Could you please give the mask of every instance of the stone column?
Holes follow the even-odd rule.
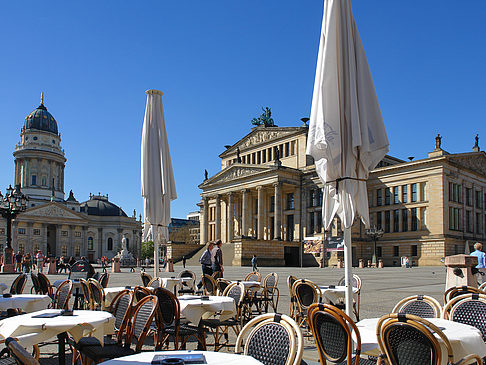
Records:
[[[231,193],[228,193],[228,206],[227,223],[227,227],[228,231],[227,235],[228,239],[227,238],[228,242],[232,242],[232,241],[234,237],[234,210],[233,193],[229,192]]]
[[[203,197],[202,200],[202,207],[200,227],[200,243],[204,245],[205,244],[207,243],[208,222],[208,202],[207,198]]]
[[[281,238],[281,183],[275,183],[274,186],[274,194],[275,198],[273,199],[275,200],[274,215],[275,219],[274,220],[274,239],[276,240],[280,240]]]
[[[248,191],[249,190],[246,189],[242,190],[242,226],[241,235],[243,236],[247,236],[248,234],[248,194],[249,196]]]
[[[215,199],[216,200],[215,215],[215,240],[221,239],[221,202],[220,195],[217,195]]]
[[[263,240],[264,226],[264,214],[263,209],[264,211],[263,192],[263,187],[258,185],[257,190],[257,197],[258,201],[257,206],[257,239],[262,240]]]
[[[96,259],[101,257],[103,254],[103,230],[102,228],[98,228],[98,235],[99,237],[97,255],[99,257],[93,257],[93,258],[96,262]]]
[[[301,224],[302,239],[306,236],[308,236],[307,210],[307,206],[308,192],[305,188],[302,188],[301,198],[299,208],[300,206]]]

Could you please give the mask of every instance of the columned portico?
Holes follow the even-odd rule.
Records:
[[[257,190],[257,239],[261,240],[263,239],[264,223],[264,219],[263,208],[264,210],[263,201],[263,187],[258,185]]]
[[[228,242],[232,242],[234,237],[234,208],[233,193],[231,192],[229,193],[228,194],[228,199],[227,228],[227,232]]]
[[[275,216],[274,223],[275,224],[274,229],[274,239],[276,240],[280,240],[281,238],[281,183],[275,183],[274,186],[274,191],[275,207],[274,212]]]
[[[207,198],[203,198],[202,215],[202,220],[200,228],[200,238],[201,244],[206,244],[208,240],[207,241],[208,223],[208,200]]]
[[[243,191],[242,189],[242,218],[241,216],[242,222],[242,226],[241,235],[243,236],[247,236],[248,234],[248,198],[249,194],[248,189],[244,189]]]
[[[217,240],[221,239],[221,200],[219,195],[217,195],[215,199],[216,200],[215,215],[215,240]]]

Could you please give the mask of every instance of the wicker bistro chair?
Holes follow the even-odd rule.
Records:
[[[211,276],[206,274],[202,274],[204,275],[201,275],[201,281],[203,285],[203,292],[205,295],[209,295],[213,296],[217,295],[217,285],[215,279]]]
[[[109,280],[109,274],[107,273],[102,273],[99,278],[99,280],[98,280],[102,287],[105,288],[107,287]]]
[[[245,293],[244,298],[242,304],[242,318],[243,322],[247,322],[255,316],[253,315],[258,315],[262,314],[262,304],[260,290],[261,289],[260,285],[252,285],[245,288]]]
[[[253,319],[244,326],[239,335],[236,342],[235,353],[242,353],[242,344],[245,337],[247,337],[244,347],[244,354],[251,356],[266,365],[297,365],[301,363],[303,351],[303,338],[299,327],[293,319],[283,314],[272,314],[264,314]]]
[[[215,271],[217,272],[212,272],[214,273],[210,276],[212,276],[214,280],[216,280],[220,278],[223,278],[223,273],[220,271]]]
[[[188,278],[191,280],[189,281],[181,281],[178,292],[180,294],[194,294],[195,292],[195,288],[196,274],[193,272],[189,270],[182,270],[184,271],[180,272],[178,277],[182,279],[183,278]]]
[[[53,308],[56,309],[69,309],[69,301],[71,297],[73,285],[71,280],[66,280],[60,284],[55,294],[53,302]]]
[[[290,275],[287,279],[287,284],[289,292],[290,299],[290,303],[289,316],[295,320],[296,319],[295,314],[296,316],[296,306],[295,301],[296,303],[295,294],[292,290],[293,285],[298,279],[297,277]]]
[[[247,274],[244,280],[245,281],[256,281],[261,282],[261,274],[258,272],[252,272],[248,274]]]
[[[230,346],[229,341],[229,328],[231,328],[236,336],[239,335],[242,322],[241,309],[245,291],[244,285],[240,283],[232,283],[224,290],[223,296],[233,297],[237,311],[234,317],[232,318],[222,320],[219,318],[202,319],[199,324],[207,328],[214,339],[214,351],[218,351],[225,346]],[[224,343],[220,342],[224,337]]]
[[[482,283],[478,288],[479,290],[486,291],[486,281]]]
[[[30,273],[32,284],[31,293],[35,292],[35,294],[40,294],[41,292],[41,290],[39,280],[36,274],[32,272]]]
[[[81,279],[80,280],[82,294],[80,304],[80,309],[88,310],[92,310],[93,308],[93,301],[91,292],[89,284],[87,280]]]
[[[218,278],[217,280],[216,278],[217,291],[218,295],[223,295],[223,294],[225,290],[231,283],[230,281],[222,278]]]
[[[157,288],[162,287],[162,281],[160,277],[155,277],[148,283],[147,287],[152,288]]]
[[[476,327],[481,331],[484,340],[486,343],[486,295],[484,294],[470,293],[459,296],[453,298],[445,305],[443,313],[443,318],[457,322],[470,325]]]
[[[122,343],[110,344],[102,346],[100,344],[87,346],[83,346],[80,351],[85,359],[97,363],[110,359],[129,355],[141,351],[143,344],[148,333],[156,312],[158,300],[156,296],[149,296],[142,299],[135,307],[130,321],[124,332],[124,337],[119,333],[118,338],[122,338],[125,340]],[[130,348],[134,337],[136,341],[135,349]]]
[[[151,275],[150,275],[143,271],[140,272],[142,273],[140,273],[143,286],[147,287],[149,283],[152,279]]]
[[[442,349],[434,333],[439,336],[445,347],[447,352],[447,364],[453,364],[453,354],[451,344],[447,338],[439,328],[430,322],[420,317],[412,315],[395,313],[382,316],[378,322],[376,330],[379,347],[382,354],[378,359],[378,364],[382,364],[384,359],[387,365],[413,364],[441,365]],[[456,365],[468,363],[474,359],[479,364],[483,364],[481,359],[478,355],[470,354],[454,364]]]
[[[104,310],[105,308],[105,293],[103,288],[99,282],[98,280],[91,278],[87,280],[89,287],[91,295],[91,300],[92,310]]]
[[[356,302],[353,298],[353,312],[355,316],[357,321],[359,321],[360,299],[360,295],[362,284],[362,282],[359,276],[355,274],[354,273],[351,282],[353,288],[357,290],[356,294],[357,298]],[[339,301],[336,305],[337,306],[341,308],[345,308],[345,297],[341,297]],[[338,282],[337,286],[344,286],[345,284],[345,277],[343,276]]]
[[[16,363],[23,365],[39,365],[38,360],[34,357],[12,337],[8,337],[5,341],[5,343],[10,351],[11,355],[15,359]]]
[[[133,289],[134,297],[134,301],[138,302],[139,301],[143,299],[143,298],[147,296],[152,295],[152,291],[149,288],[141,286],[135,286],[134,291]]]
[[[296,321],[300,327],[306,327],[306,323],[307,311],[311,304],[316,303],[320,303],[322,300],[322,295],[321,291],[317,285],[313,282],[305,279],[300,279],[295,282],[292,287],[292,291],[295,295],[296,300],[295,303],[295,315]]]
[[[444,306],[453,298],[461,295],[470,293],[485,294],[483,291],[477,288],[469,286],[454,286],[456,287],[451,287],[444,292]]]
[[[23,273],[17,276],[13,282],[10,289],[10,294],[22,294],[27,280],[27,274]]]
[[[264,308],[264,312],[267,313],[268,311],[268,307],[271,306],[274,312],[277,313],[277,309],[279,300],[279,290],[277,286],[278,282],[278,273],[270,273],[264,278],[263,283],[263,288],[260,294],[260,298],[262,302],[262,307]]]
[[[180,304],[178,299],[171,291],[164,288],[158,288],[153,291],[158,300],[158,309],[156,319],[158,330],[158,334],[156,344],[156,350],[161,350],[165,342],[168,345],[170,339],[172,338],[174,342],[174,347],[176,351],[180,348],[184,348],[189,338],[195,337],[204,351],[206,349],[205,334],[202,328],[187,324],[181,323]]]
[[[407,297],[397,303],[393,309],[392,313],[410,314],[425,318],[440,318],[442,315],[442,307],[439,302],[435,299],[429,296],[423,295],[417,295],[413,296]]]
[[[37,277],[39,281],[40,289],[40,294],[47,295],[48,295],[52,298],[54,297],[53,290],[53,288],[55,288],[50,282],[46,275],[42,273],[37,273]]]
[[[314,303],[309,306],[307,313],[308,324],[316,343],[321,364],[334,363],[332,364],[363,365],[371,365],[376,364],[376,360],[369,360],[360,357],[361,347],[361,339],[359,331],[353,320],[342,311],[336,307],[328,304],[322,304]],[[353,331],[354,333],[354,342],[356,345],[353,349]]]

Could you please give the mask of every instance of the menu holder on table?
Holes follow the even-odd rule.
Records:
[[[62,312],[52,312],[48,313],[44,313],[32,316],[31,318],[52,318],[57,317],[62,315]]]
[[[12,294],[10,293],[5,293],[4,295],[3,293],[3,298],[8,298],[12,297]]]
[[[197,354],[188,353],[184,354],[175,354],[159,355],[155,355],[151,363],[152,365],[179,364],[207,364],[204,354]]]
[[[201,300],[205,301],[209,301],[210,300],[209,296],[203,296],[202,295]]]

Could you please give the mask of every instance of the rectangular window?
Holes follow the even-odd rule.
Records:
[[[79,257],[80,255],[80,246],[78,245],[76,245],[74,251],[75,256]]]
[[[398,204],[400,203],[399,198],[399,190],[398,186],[397,186],[393,187],[394,204]]]
[[[415,183],[413,184],[411,184],[411,202],[416,202],[417,200],[417,184]]]
[[[314,222],[314,212],[310,212],[309,215],[309,233],[314,233],[314,227],[315,229]]]
[[[451,182],[449,182],[449,201],[454,201],[453,196],[454,184]]]
[[[399,246],[393,246],[393,255],[394,257],[398,257],[400,255],[399,250]]]
[[[470,188],[466,188],[466,205],[468,206],[472,206],[472,189]]]
[[[257,164],[261,164],[261,152],[259,151],[255,154],[257,154]]]
[[[268,159],[268,161],[272,161],[272,149],[271,147],[267,149]]]
[[[411,248],[411,256],[415,256],[414,257],[418,256],[418,245],[412,245]]]
[[[68,231],[61,231],[61,235],[64,237],[67,237],[68,235]]]
[[[61,255],[63,256],[67,256],[67,247],[68,246],[64,245],[62,246],[61,247]]]
[[[377,206],[382,206],[382,189],[377,189]]]
[[[403,203],[407,203],[408,201],[408,185],[402,185],[402,201]]]
[[[294,193],[288,193],[287,196],[287,210],[293,210],[294,208]]]
[[[23,235],[26,234],[26,229],[24,228],[18,228],[18,234],[19,234]]]
[[[36,176],[37,175],[32,175],[32,185],[37,185]]]
[[[475,198],[476,208],[482,209],[480,208],[482,208],[481,193],[480,191],[476,191],[475,194]]]
[[[402,212],[402,230],[403,232],[407,232],[408,230],[408,209],[403,209]]]
[[[454,208],[450,207],[449,208],[449,228],[450,230],[454,230],[455,229],[454,220]]]
[[[38,235],[36,236],[40,235],[40,229],[33,229],[33,235]]]
[[[81,238],[81,232],[75,232],[74,236],[79,238],[80,236]]]
[[[385,188],[385,205],[390,205],[391,201],[391,195],[390,188]]]
[[[417,208],[412,208],[411,211],[411,231],[417,231],[418,226],[417,215]]]
[[[376,253],[377,257],[382,257],[382,246],[377,246],[376,249]]]
[[[476,233],[479,234],[481,233],[481,215],[480,213],[476,213]]]
[[[390,231],[390,211],[385,211],[385,233],[389,233]]]
[[[261,151],[262,155],[262,163],[266,163],[266,152],[267,154],[266,150],[262,150],[264,151]]]
[[[466,226],[467,232],[471,232],[472,234],[472,212],[470,211],[466,211]]]
[[[309,193],[309,198],[308,207],[312,207],[314,206],[315,194],[315,190],[310,190]]]
[[[457,188],[457,202],[462,203],[463,201],[463,187],[458,185]]]
[[[286,144],[285,142],[285,157],[288,157],[290,153],[290,145],[288,141]]]
[[[275,210],[275,197],[273,194],[270,198],[270,205],[269,210],[270,212],[274,212]]]
[[[382,229],[382,214],[381,212],[377,212],[376,223],[377,221],[377,227],[378,229]]]
[[[400,211],[398,209],[393,211],[393,222],[394,232],[399,232],[399,213]]]

